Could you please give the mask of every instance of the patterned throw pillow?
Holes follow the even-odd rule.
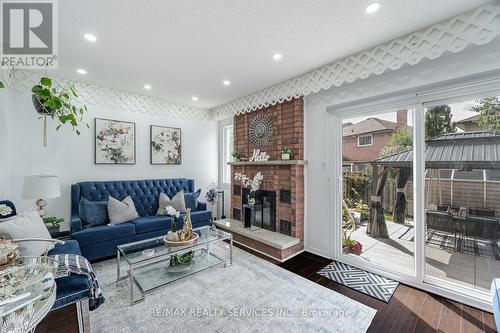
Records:
[[[128,196],[121,201],[109,196],[109,198],[107,206],[110,223],[110,225],[114,225],[130,221],[134,219],[139,217],[132,199],[130,196]]]
[[[184,196],[186,209],[190,209],[193,211],[197,210],[198,205],[197,201],[200,196],[201,192],[201,189],[200,189],[195,192],[191,193],[184,193]]]
[[[157,215],[167,215],[166,208],[168,206],[172,206],[176,211],[181,212],[187,211],[186,210],[186,205],[183,191],[179,191],[171,200],[164,192],[160,193],[159,200],[159,208],[157,212]]]

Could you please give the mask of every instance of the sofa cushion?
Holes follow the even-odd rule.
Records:
[[[141,234],[161,230],[165,230],[165,233],[170,230],[171,226],[172,218],[168,216],[147,216],[143,217],[140,217],[133,220],[131,222],[135,227],[137,234]]]
[[[197,201],[201,193],[201,189],[198,190],[198,191],[191,193],[184,193],[185,203],[186,210],[187,208],[191,209],[192,211],[196,211],[198,207],[198,203]]]
[[[86,229],[73,233],[72,234],[72,238],[77,240],[80,246],[89,244],[93,244],[107,241],[116,239],[128,237],[136,234],[135,225],[129,222],[116,225],[107,225],[94,227]]]
[[[79,204],[79,215],[82,220],[84,225],[90,224],[91,226],[95,226],[107,224],[109,221],[107,209],[107,201],[91,201],[81,197]]]

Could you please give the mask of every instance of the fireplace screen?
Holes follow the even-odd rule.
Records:
[[[249,189],[243,189],[243,205],[246,210],[251,210],[250,214],[245,214],[245,219],[251,218],[250,223],[255,226],[271,231],[275,231],[276,209],[276,192],[272,191],[268,191],[262,190],[257,191],[255,199],[255,203],[253,207],[248,206],[248,199]],[[248,225],[247,221],[245,221],[245,225]]]

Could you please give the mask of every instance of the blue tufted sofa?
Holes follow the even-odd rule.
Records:
[[[117,246],[123,244],[164,235],[170,230],[172,218],[167,216],[156,216],[158,208],[159,195],[162,192],[171,197],[183,189],[185,193],[195,192],[194,180],[183,178],[174,179],[135,180],[113,181],[100,181],[80,182],[71,186],[71,231],[72,239],[76,239],[80,246],[83,256],[90,260],[95,260],[115,255]],[[117,199],[121,200],[130,195],[133,200],[138,213],[140,217],[128,222],[116,225],[103,225],[91,227],[83,222],[79,214],[79,204],[81,197],[91,201],[106,201],[111,196]],[[210,224],[212,217],[211,212],[206,210],[206,204],[198,202],[197,210],[192,211],[192,223],[194,228]],[[178,222],[181,228],[184,213],[180,215]]]

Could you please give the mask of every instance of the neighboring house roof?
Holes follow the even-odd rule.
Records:
[[[426,141],[425,156],[425,162],[426,168],[433,169],[460,169],[464,170],[479,169],[500,169],[500,133],[496,133],[487,131],[479,131],[477,132],[449,133],[436,136]],[[395,154],[375,160],[373,164],[391,167],[411,167],[413,159],[413,150]]]
[[[343,128],[343,136],[348,136],[364,134],[381,131],[388,130],[394,131],[397,127],[397,123],[377,118],[369,118],[351,125],[347,126]]]
[[[466,127],[471,125],[475,125],[478,126],[477,120],[478,121],[480,117],[480,114],[478,114],[461,120],[456,122],[455,123],[456,126],[463,130],[466,130]]]

